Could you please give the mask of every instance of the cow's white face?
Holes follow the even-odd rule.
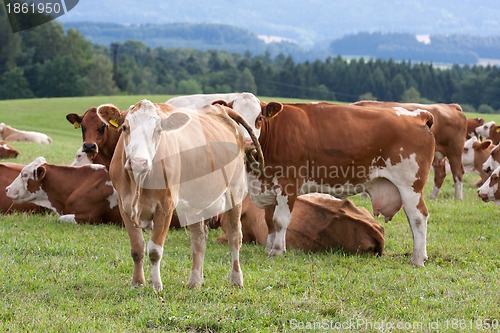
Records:
[[[500,192],[499,188],[500,174],[500,166],[494,170],[492,174],[484,183],[478,190],[478,195],[484,202],[493,201],[498,205],[500,205]]]
[[[93,164],[93,161],[89,158],[87,153],[83,152],[83,147],[80,147],[75,154],[75,155],[74,159],[70,165],[71,166],[82,166],[88,164]]]
[[[462,156],[462,163],[465,170],[469,172],[474,168],[474,151],[473,147],[474,143],[478,141],[477,137],[472,137],[465,142],[463,151]]]
[[[260,114],[261,110],[260,101],[253,94],[247,93],[243,93],[233,101],[233,110],[240,114],[244,119],[248,122],[257,138],[259,138],[260,134],[260,129],[256,129],[256,121]],[[245,128],[240,125],[242,132],[246,138],[250,138]]]
[[[46,194],[42,189],[30,186],[30,182],[39,181],[45,175],[40,173],[39,169],[43,164],[47,164],[44,157],[39,157],[23,168],[18,176],[10,185],[6,187],[6,195],[16,203],[31,202],[38,200],[42,200],[46,199]]]
[[[495,124],[494,120],[484,124],[478,127],[475,130],[476,133],[481,136],[485,139],[489,139],[490,137],[490,130],[491,126]]]

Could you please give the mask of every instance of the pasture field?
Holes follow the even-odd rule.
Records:
[[[341,251],[316,254],[290,250],[282,257],[269,259],[261,246],[244,244],[241,251],[241,263],[245,280],[245,288],[229,287],[230,254],[226,246],[214,242],[221,230],[210,231],[205,264],[205,285],[194,291],[186,287],[191,265],[189,234],[185,229],[171,231],[166,242],[161,268],[164,290],[156,294],[151,287],[131,289],[132,263],[127,233],[124,228],[113,226],[73,225],[59,222],[54,214],[40,215],[15,214],[0,216],[0,331],[4,332],[333,332],[500,332],[500,207],[481,202],[472,184],[479,176],[466,174],[463,203],[453,200],[453,183],[448,175],[438,200],[427,202],[431,216],[428,225],[428,261],[425,268],[414,268],[409,264],[412,247],[411,231],[402,210],[388,224],[383,222],[386,238],[385,253],[381,257],[348,254]],[[51,145],[12,143],[22,154],[13,162],[28,163],[42,154],[49,163],[68,164],[81,144],[81,131],[73,129],[64,116],[71,112],[81,114],[89,107],[103,103],[113,103],[124,109],[143,97],[158,102],[165,101],[169,96],[116,96],[108,97],[44,99],[0,101],[0,121],[21,129],[43,131],[55,140]],[[356,196],[353,200],[371,210],[369,201]],[[433,181],[429,178],[425,196],[429,197]],[[486,119],[500,121],[500,116],[481,115]],[[149,276],[149,264],[145,263],[146,272]]]

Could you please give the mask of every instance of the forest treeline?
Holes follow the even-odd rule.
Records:
[[[349,102],[367,98],[381,100],[459,103],[467,110],[488,113],[500,112],[500,68],[493,66],[455,66],[445,69],[435,67],[431,64],[402,61],[367,59],[347,59],[339,56],[315,61],[295,62],[291,56],[284,55],[272,56],[268,53],[253,55],[250,51],[243,54],[217,50],[200,51],[186,48],[151,48],[138,41],[130,41],[103,46],[92,44],[77,31],[70,28],[66,33],[60,23],[51,22],[13,35],[2,7],[0,18],[0,99],[126,94],[181,94],[248,91],[261,96],[289,97],[319,100],[333,100]]]

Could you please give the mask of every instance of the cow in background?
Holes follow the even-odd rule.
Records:
[[[479,117],[477,118],[467,118],[467,128],[466,139],[469,139],[474,136],[477,136],[476,129],[478,127],[484,124],[484,119]]]
[[[434,187],[430,199],[432,200],[437,199],[446,175],[445,166],[445,157],[448,158],[455,187],[455,198],[461,200],[463,197],[462,190],[464,169],[462,163],[462,153],[465,141],[467,130],[467,120],[459,104],[429,104],[407,103],[390,102],[368,101],[360,101],[353,104],[361,106],[369,106],[387,108],[392,108],[401,107],[410,111],[425,110],[431,113],[434,117],[434,122],[431,130],[434,135],[436,144],[433,164],[434,172]]]
[[[83,141],[82,152],[86,153],[91,161],[96,164],[103,164],[108,170],[119,136],[119,134],[113,126],[109,127],[97,116],[97,109],[93,107],[89,109],[81,116],[74,113],[66,114],[66,118],[76,129],[81,128]]]
[[[17,176],[5,190],[6,195],[16,203],[32,203],[54,211],[61,221],[75,223],[109,223],[121,225],[122,222],[118,207],[118,196],[109,178],[108,173],[104,166],[93,164],[77,167],[48,164],[44,157],[39,157],[31,163],[23,167]]]
[[[487,140],[482,142],[475,136],[467,140],[464,145],[462,158],[462,162],[464,166],[465,171],[469,173],[473,172],[479,174],[481,178],[473,185],[480,186],[489,177],[489,173],[485,172],[483,169],[483,165],[488,158],[494,146],[492,144],[491,140]]]
[[[489,175],[491,174],[493,170],[494,170],[500,166],[500,144],[495,146],[494,147],[490,152],[490,154],[487,159],[484,163],[482,169],[483,171]]]
[[[478,195],[484,202],[493,201],[500,206],[500,167],[497,167],[492,173],[491,175],[478,190],[477,193]]]
[[[32,142],[44,144],[50,144],[52,141],[52,139],[43,133],[31,131],[25,131],[14,128],[2,122],[0,125],[0,138],[6,141],[11,142]]]
[[[1,142],[0,143],[0,159],[13,158],[17,158],[18,154],[19,156],[19,151],[17,151],[14,147],[10,146],[7,142],[3,141]]]

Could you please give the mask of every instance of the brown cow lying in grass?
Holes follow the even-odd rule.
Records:
[[[367,252],[382,256],[384,247],[384,231],[383,226],[376,222],[372,216],[365,208],[355,206],[349,199],[341,200],[329,195],[318,193],[311,193],[298,197],[291,215],[291,220],[286,233],[286,243],[287,247],[309,251],[326,251],[334,249],[341,249],[348,252],[357,253]],[[242,225],[243,241],[261,244],[266,244],[268,231],[264,216],[264,210],[256,207],[248,196],[243,202],[242,215],[241,219]],[[224,235],[218,238],[218,242],[226,243],[228,238]],[[222,222],[221,226],[224,232],[226,228]]]
[[[3,140],[11,142],[16,141],[33,142],[45,144],[50,144],[52,141],[52,139],[46,135],[47,134],[31,131],[25,131],[16,129],[4,123],[0,123],[0,136]]]

